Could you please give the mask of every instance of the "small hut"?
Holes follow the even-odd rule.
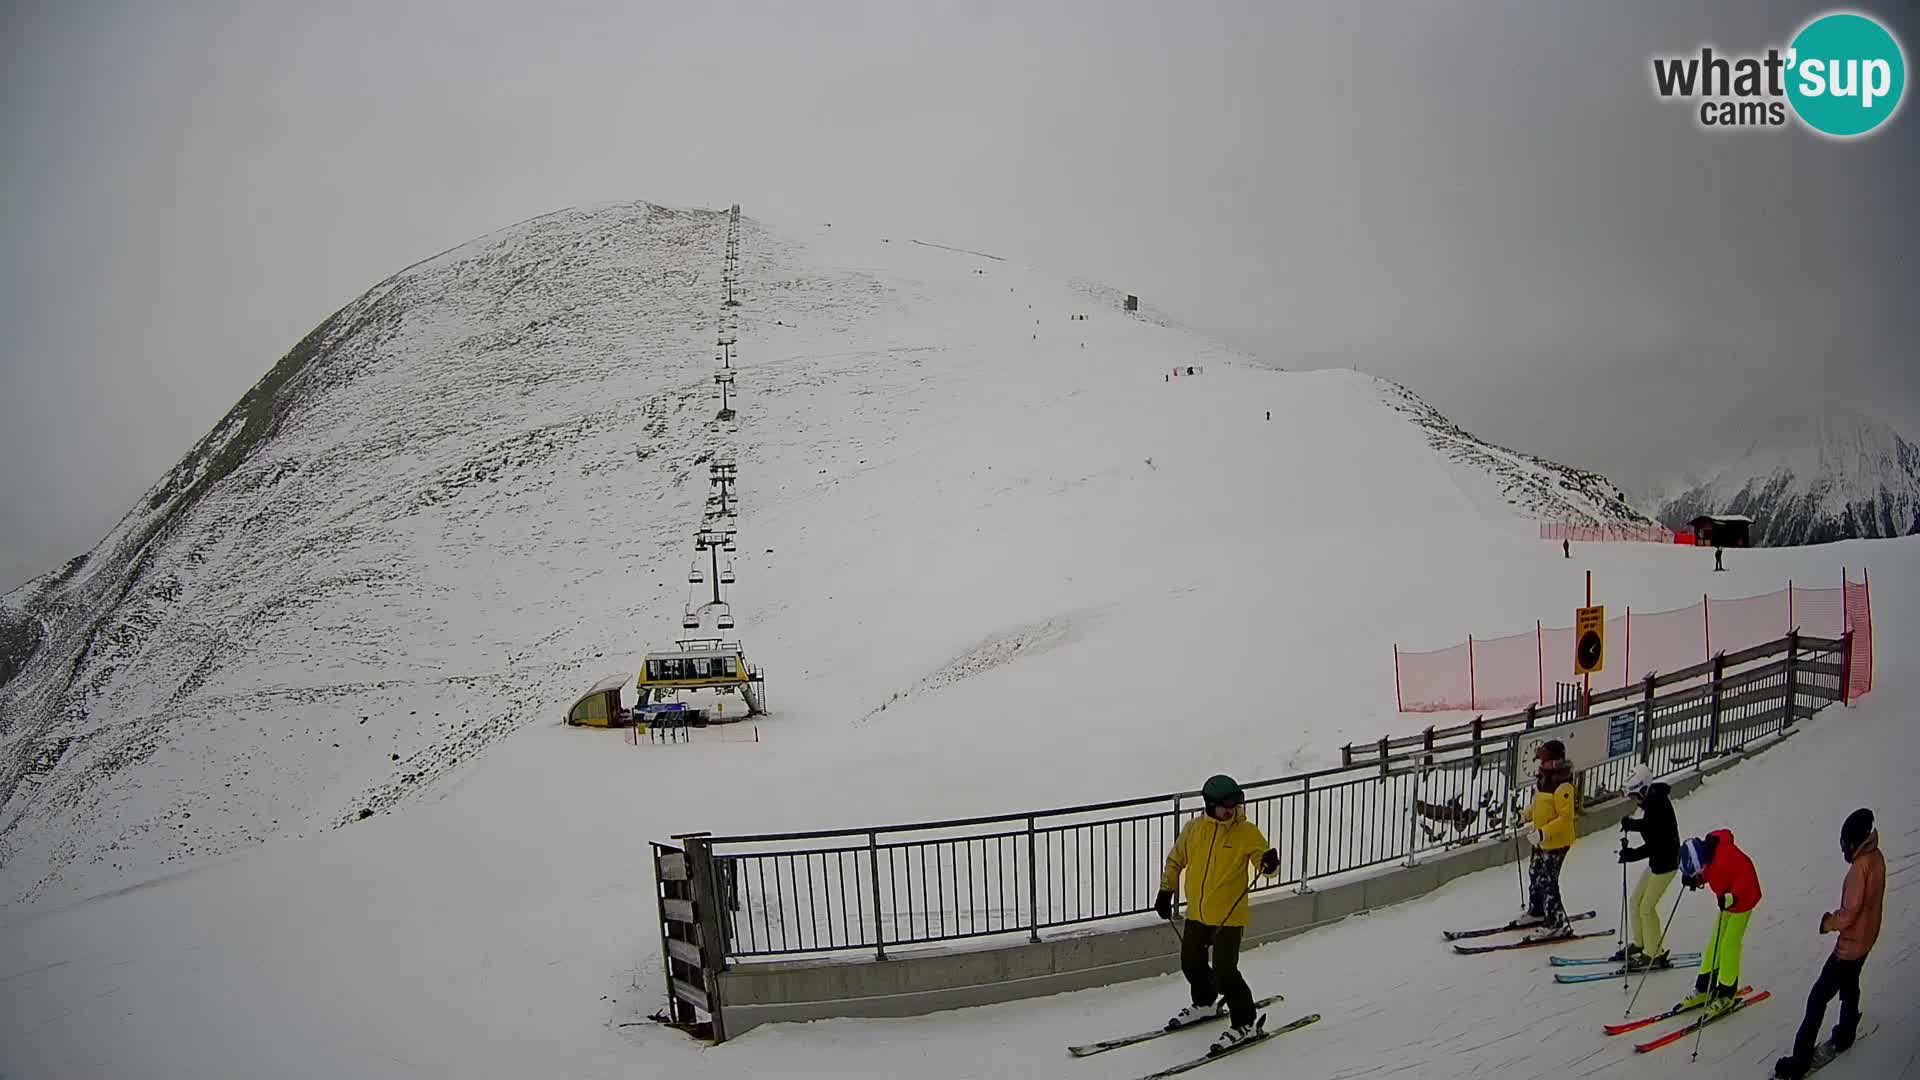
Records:
[[[1750,529],[1752,518],[1742,515],[1726,515],[1705,514],[1695,517],[1691,522],[1695,545],[1723,548],[1746,548],[1750,546]]]
[[[630,722],[631,714],[621,705],[621,692],[630,677],[624,674],[615,674],[603,678],[577,700],[568,712],[566,724],[611,727]]]

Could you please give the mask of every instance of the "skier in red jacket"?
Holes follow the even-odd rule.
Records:
[[[1719,828],[1701,838],[1688,840],[1681,848],[1680,863],[1683,885],[1690,890],[1706,885],[1715,896],[1719,912],[1708,948],[1704,951],[1695,994],[1684,1000],[1688,1007],[1706,1005],[1710,1014],[1718,1015],[1737,1005],[1742,945],[1751,913],[1762,897],[1758,874],[1750,858],[1736,845],[1731,831]]]

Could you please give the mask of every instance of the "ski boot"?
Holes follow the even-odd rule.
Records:
[[[1219,1018],[1222,1008],[1222,1004],[1195,1005],[1191,1004],[1182,1009],[1166,1022],[1166,1029],[1172,1031]]]
[[[1569,923],[1563,922],[1556,924],[1542,924],[1521,938],[1523,943],[1536,943],[1563,940],[1572,938],[1574,933]]]
[[[1636,944],[1630,944],[1622,950],[1617,950],[1609,956],[1608,960],[1613,963],[1632,963],[1633,958],[1644,955],[1643,950]]]
[[[1736,992],[1738,987],[1722,984],[1712,988],[1706,1010],[1708,1018],[1716,1018],[1738,1006],[1740,1000]]]
[[[1208,1051],[1210,1057],[1226,1052],[1263,1035],[1266,1016],[1262,1014],[1255,1023],[1241,1027],[1230,1027],[1213,1042]]]
[[[1708,1003],[1712,990],[1711,976],[1705,972],[1701,972],[1697,977],[1695,985],[1695,993],[1683,999],[1679,1006],[1684,1010],[1689,1010],[1701,1007]]]
[[[1668,950],[1651,957],[1639,952],[1628,960],[1625,970],[1631,973],[1636,973],[1651,970],[1669,970],[1672,966]]]
[[[1791,1055],[1777,1059],[1772,1075],[1779,1080],[1801,1080],[1808,1075],[1810,1068],[1810,1062]]]

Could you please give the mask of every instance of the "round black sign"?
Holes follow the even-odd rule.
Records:
[[[1577,655],[1578,667],[1582,670],[1590,670],[1596,668],[1601,661],[1602,651],[1601,635],[1595,631],[1588,631],[1580,636],[1577,645]]]

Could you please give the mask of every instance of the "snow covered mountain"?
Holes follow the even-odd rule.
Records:
[[[1395,386],[1348,371],[1274,372],[1156,316],[1123,313],[1118,295],[947,246],[743,221],[737,308],[723,307],[727,213],[621,203],[530,220],[402,271],[323,322],[133,509],[98,549],[0,600],[0,926],[0,1073],[63,1077],[845,1075],[908,1068],[932,1080],[1061,1074],[1063,1041],[1136,1028],[1186,992],[1177,977],[919,1019],[771,1025],[715,1051],[643,1019],[660,1005],[662,957],[645,841],[695,829],[825,828],[1031,809],[1187,788],[1223,768],[1246,780],[1337,762],[1340,742],[1415,731],[1433,718],[1396,716],[1391,646],[1507,631],[1580,604],[1589,568],[1600,600],[1652,610],[1836,573],[1834,550],[1754,551],[1726,574],[1671,544],[1589,544],[1571,561],[1536,538],[1535,517],[1619,514],[1610,484],[1471,439]],[[1439,924],[1510,906],[1516,879],[1504,866],[1412,903],[1248,953],[1243,967],[1322,1021],[1288,1053],[1309,1074],[1547,1075],[1575,1057],[1606,1074],[1752,1076],[1763,1047],[1709,1034],[1700,1063],[1638,1061],[1596,1032],[1621,1006],[1528,990],[1534,958],[1408,970]],[[739,464],[738,636],[766,674],[772,716],[669,747],[558,723],[579,692],[678,636],[712,457]],[[1689,816],[1736,825],[1763,866],[1837,884],[1832,825],[1863,789],[1890,793],[1886,821],[1912,820],[1904,650],[1883,648],[1876,694],[1759,760],[1716,777]],[[1877,634],[1911,638],[1920,544],[1851,544],[1843,560],[1874,565]],[[1827,944],[1809,930],[1751,958],[1756,983],[1801,987]],[[1620,872],[1605,844],[1582,844],[1567,864],[1572,896],[1607,896]],[[1912,964],[1867,969],[1886,1029],[1910,1025]],[[1810,927],[1829,893],[1776,889],[1778,925]],[[736,417],[718,421],[714,349],[735,337]],[[1853,1050],[1852,1066],[1891,1076],[1902,1044],[1879,1035]],[[1807,770],[1854,779],[1790,804],[1772,796]],[[1913,903],[1889,904],[1888,940],[1913,940]],[[1712,917],[1685,907],[1675,933],[1702,942]]]
[[[1670,526],[1682,526],[1700,513],[1740,513],[1753,518],[1753,543],[1764,545],[1816,544],[1846,539],[1889,537],[1920,533],[1920,449],[1885,423],[1830,400],[1808,412],[1763,426],[1751,445],[1737,460],[1713,471],[1711,477],[1672,495],[1662,505],[1660,519]]]
[[[1394,618],[1361,616],[1351,594],[1329,593],[1315,567],[1407,522],[1532,540],[1532,519],[1635,518],[1600,477],[1478,442],[1402,388],[1351,372],[1273,372],[1152,315],[1126,315],[1111,289],[1053,280],[983,254],[902,239],[783,234],[745,222],[741,308],[721,304],[727,213],[625,204],[551,213],[408,267],[326,319],[280,360],[93,552],[7,596],[0,632],[0,885],[9,901],[117,887],[279,837],[336,827],[399,804],[521,726],[554,719],[584,685],[677,636],[709,459],[724,452],[739,461],[744,512],[735,609],[783,724],[914,731],[1011,667],[1034,673],[1028,706],[1105,710],[1150,725],[1168,686],[1134,658],[1138,638],[1200,640],[1238,626],[1224,658],[1257,670],[1331,626],[1352,637],[1355,677],[1304,692],[1341,702],[1356,683],[1378,684]],[[715,341],[738,332],[738,420],[715,420]],[[1239,708],[1246,686],[1183,687],[1183,709]],[[1086,671],[1088,689],[1055,684],[1055,670]],[[1247,610],[1294,612],[1281,626],[1248,619]],[[1133,766],[1144,785],[1164,785],[1160,772]]]

